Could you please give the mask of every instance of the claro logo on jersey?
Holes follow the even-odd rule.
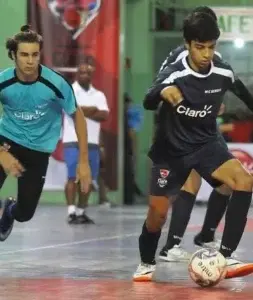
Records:
[[[195,110],[188,108],[190,107],[186,107],[183,105],[179,105],[177,108],[177,113],[181,114],[194,118],[204,118],[213,111],[211,111],[212,105],[209,106],[205,105],[203,110]]]
[[[15,112],[14,114],[17,119],[20,119],[28,121],[33,120],[34,120],[38,119],[46,114],[46,112],[43,112],[39,110],[35,110],[35,112]]]

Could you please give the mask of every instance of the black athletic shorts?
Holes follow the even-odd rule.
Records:
[[[208,143],[197,151],[188,155],[178,158],[169,159],[165,163],[153,164],[151,173],[150,190],[150,195],[157,196],[167,196],[176,195],[184,184],[190,174],[191,170],[195,169],[199,174],[203,178],[214,188],[223,184],[211,176],[212,173],[224,163],[229,160],[234,158],[232,154],[229,151],[227,146],[222,139],[216,137],[216,139]]]
[[[50,154],[42,152],[29,149],[10,140],[0,135],[0,144],[2,145],[6,144],[9,148],[9,152],[18,159],[25,169],[24,173],[18,178],[17,201],[14,211],[12,213],[15,219],[20,222],[28,221],[33,217],[41,195],[45,181],[49,158]],[[2,186],[7,176],[4,170],[0,165],[0,189]]]
[[[34,180],[36,180],[36,178],[41,178],[45,179],[46,174],[47,170],[50,153],[48,153],[37,151],[24,147],[23,146],[18,144],[3,136],[0,136],[0,145],[4,145],[5,144],[9,146],[9,152],[14,155],[14,157],[18,159],[25,168],[26,170],[23,174],[24,177],[28,173],[33,173],[34,175]],[[4,172],[2,168],[1,166],[0,169],[0,185],[4,184],[1,182],[4,178],[5,173]],[[31,184],[32,186],[32,181]]]

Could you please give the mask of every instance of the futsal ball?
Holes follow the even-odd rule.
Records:
[[[191,279],[197,284],[202,287],[209,287],[217,285],[224,278],[226,274],[226,260],[224,256],[218,251],[214,249],[208,248],[203,248],[194,253],[191,258],[189,264],[188,269]]]

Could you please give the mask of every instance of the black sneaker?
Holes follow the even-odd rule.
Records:
[[[194,244],[197,246],[205,248],[213,248],[218,250],[220,247],[220,241],[215,239],[207,241],[208,240],[204,240],[202,235],[201,232],[197,234],[194,238]]]
[[[10,216],[10,215],[8,211],[10,206],[14,204],[16,202],[14,198],[10,197],[5,200],[3,213],[0,222],[0,241],[5,241],[8,237],[13,229],[14,217]]]
[[[76,215],[74,212],[73,214],[69,214],[67,220],[68,224],[78,224],[78,220]]]
[[[82,215],[78,216],[77,215],[78,223],[81,224],[95,224],[95,222],[91,219],[84,213]]]

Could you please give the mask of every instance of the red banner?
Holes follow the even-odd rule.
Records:
[[[64,75],[72,82],[74,81],[76,69],[81,59],[84,55],[90,55],[96,60],[96,72],[93,82],[94,86],[105,93],[110,110],[110,117],[108,121],[103,124],[104,142],[106,153],[105,167],[107,174],[106,178],[108,187],[112,189],[117,189],[117,157],[118,111],[118,96],[119,42],[119,0],[33,0],[28,2],[28,21],[32,28],[41,34],[44,40],[42,63],[54,69]],[[61,144],[59,146],[54,157],[61,158]]]

